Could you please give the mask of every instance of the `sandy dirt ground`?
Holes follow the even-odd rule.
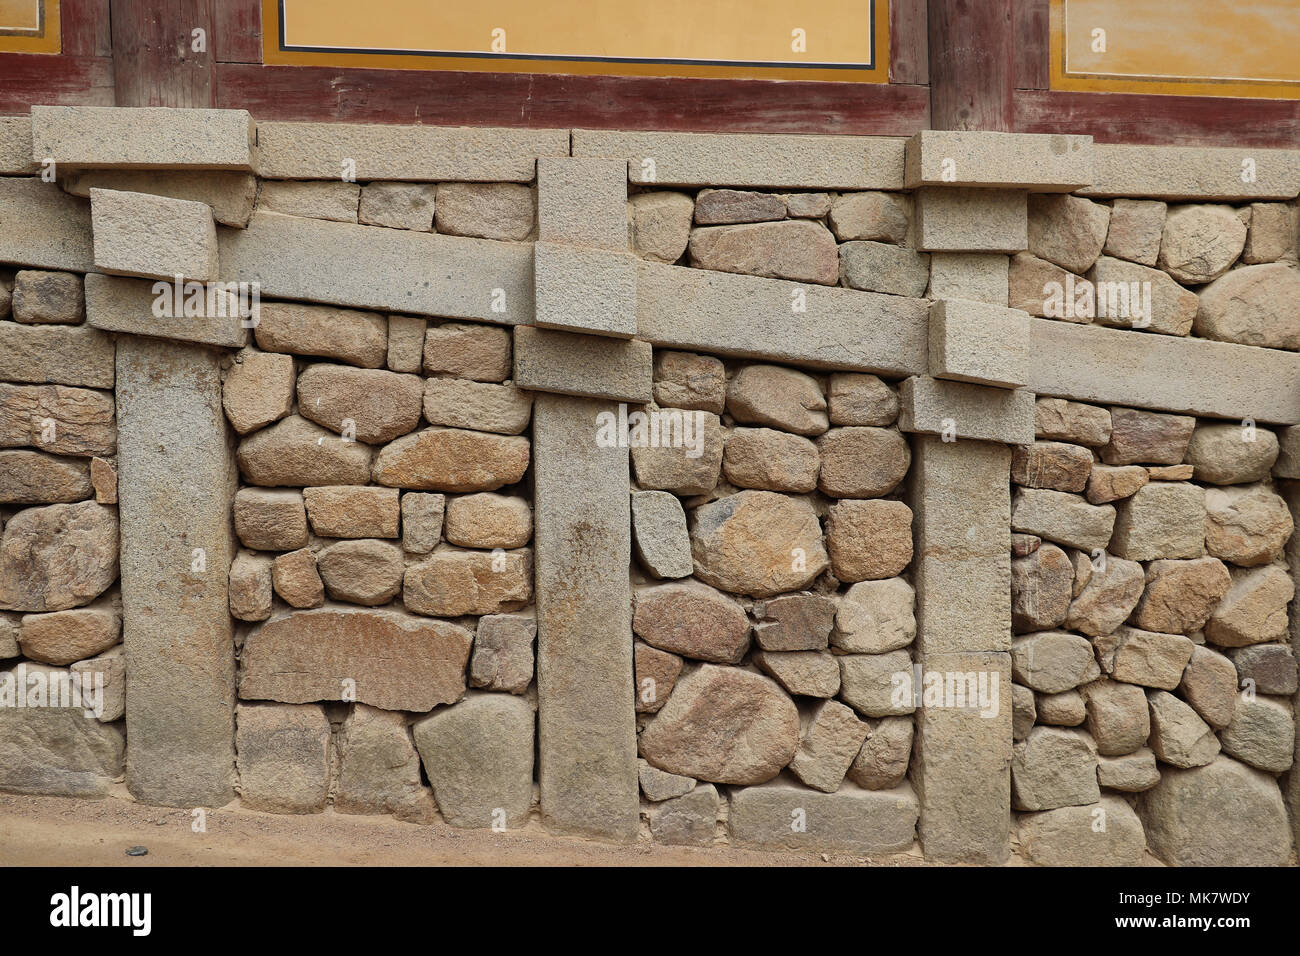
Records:
[[[380,865],[401,866],[925,866],[917,848],[907,853],[866,859],[850,855],[742,850],[722,844],[700,849],[651,845],[646,834],[638,845],[615,846],[547,834],[535,818],[525,829],[502,833],[454,829],[442,823],[426,826],[398,822],[388,817],[342,815],[332,812],[300,816],[269,814],[243,809],[237,804],[206,812],[206,832],[193,833],[191,811],[150,807],[135,803],[121,786],[105,801],[0,794],[0,866],[259,866],[263,865],[320,866]],[[148,849],[146,856],[130,857],[124,851],[137,844]]]

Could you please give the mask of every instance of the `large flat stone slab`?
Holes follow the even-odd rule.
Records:
[[[464,127],[407,126],[327,123],[261,122],[258,126],[258,174],[269,179],[311,179],[338,180],[345,170],[344,162],[350,159],[355,181],[386,181],[530,182],[534,177],[537,157],[569,155],[569,131],[565,129],[536,130]]]
[[[638,830],[638,778],[634,706],[633,645],[628,569],[631,558],[628,450],[596,445],[594,431],[597,413],[617,410],[607,402],[543,394],[536,397],[534,410],[536,593],[537,607],[540,788],[543,820],[553,830],[622,841],[635,840]]]
[[[818,368],[856,370],[898,375],[924,374],[927,369],[928,304],[925,300],[643,262],[638,265],[637,314],[638,337],[656,345],[703,350],[719,354],[787,362]]]
[[[7,178],[0,178],[0,261],[10,265],[83,272],[94,270],[93,244],[89,203],[66,194],[54,183],[44,182],[38,178]]]
[[[294,703],[350,699],[388,710],[426,712],[439,705],[452,703],[463,697],[472,633],[459,625],[391,610],[339,606],[289,612],[266,621],[247,636],[241,658],[239,693],[241,699],[263,699]]]
[[[731,841],[740,846],[783,849],[807,849],[849,852],[861,855],[900,852],[914,844],[918,810],[917,798],[908,782],[889,790],[864,790],[847,781],[834,794],[814,791],[783,775],[767,784],[731,789],[728,825]]]
[[[473,318],[510,325],[533,321],[533,245],[434,234],[254,212],[246,229],[218,229],[218,238],[223,280],[261,283],[261,296],[446,317]]]
[[[241,316],[238,298],[224,293],[209,298],[206,293],[195,298],[196,304],[201,298],[203,314],[187,315],[184,309],[186,294],[180,296],[180,312],[176,307],[175,284],[168,283],[169,291],[163,294],[170,308],[155,308],[160,296],[154,291],[157,283],[147,280],[89,273],[85,280],[87,326],[101,330],[235,348],[249,344],[250,330]]]
[[[253,131],[252,119],[246,110],[188,109],[155,107],[137,108],[78,106],[33,106],[31,111],[33,158],[39,161],[47,157],[66,167],[137,167],[158,168],[253,169]]]
[[[229,511],[237,479],[235,456],[222,409],[220,352],[199,346],[128,336],[118,342],[117,356],[118,458],[122,593],[127,673],[128,788],[141,802],[167,806],[222,806],[234,797],[234,646],[226,577],[236,548]]]
[[[1092,136],[971,131],[925,130],[915,134],[906,144],[905,183],[908,189],[924,186],[1027,188],[1037,192],[1069,192],[1093,182]]]
[[[1300,353],[1034,318],[1030,320],[1029,390],[1039,395],[1232,419],[1252,418],[1259,422],[1293,424],[1300,421]]]
[[[720,186],[851,190],[902,189],[905,139],[888,137],[768,134],[734,134],[572,130],[573,156],[627,159],[630,182],[674,186]]]
[[[1080,190],[1080,195],[1095,197],[1143,197],[1168,200],[1202,200],[1233,201],[1295,198],[1300,192],[1300,151],[1288,150],[1097,144],[1094,148],[1094,179],[1092,185]],[[1254,161],[1254,182],[1243,181],[1245,159]]]

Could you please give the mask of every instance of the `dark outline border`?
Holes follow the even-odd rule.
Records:
[[[45,0],[38,0],[38,25],[35,31],[30,30],[0,27],[0,36],[34,39],[43,39],[46,35],[46,5]]]
[[[287,46],[285,38],[285,0],[278,0],[278,44],[280,52],[303,52],[341,55],[377,55],[439,57],[453,59],[476,59],[554,62],[593,62],[713,66],[742,68],[877,70],[876,0],[866,0],[869,6],[870,62],[864,64],[718,60],[674,58],[613,57],[547,54],[523,54],[455,51],[381,50],[354,48]]]

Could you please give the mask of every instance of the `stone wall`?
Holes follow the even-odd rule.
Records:
[[[120,781],[146,804],[393,815],[412,823],[514,829],[530,824],[605,840],[789,848],[872,856],[918,848],[933,862],[1139,863],[1289,863],[1296,823],[1295,517],[1300,504],[1300,331],[1296,246],[1300,153],[1231,151],[1098,146],[1087,137],[922,133],[912,139],[451,129],[253,122],[241,112],[43,108],[0,123],[0,603],[0,689],[52,667],[104,673],[106,709],[89,719],[70,708],[0,707],[0,790],[103,796]]]

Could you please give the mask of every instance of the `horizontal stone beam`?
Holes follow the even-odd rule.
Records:
[[[0,262],[13,265],[84,272],[94,270],[90,205],[67,195],[54,183],[35,178],[0,178]]]
[[[349,171],[353,180],[527,182],[534,179],[537,157],[569,155],[569,130],[561,129],[544,130],[319,123],[267,122],[258,123],[258,173],[269,179],[339,179]]]
[[[514,335],[514,382],[517,387],[529,390],[642,404],[652,400],[652,348],[647,342],[519,326]]]
[[[256,212],[245,229],[218,229],[222,280],[260,282],[262,296],[452,318],[474,318],[509,326],[533,321],[533,246],[528,243],[512,243],[382,228]]]
[[[166,283],[167,290],[159,294],[154,291],[156,282],[90,273],[85,277],[85,291],[87,324],[95,329],[227,347],[241,347],[248,344],[250,334],[239,314],[239,301],[233,296],[226,297],[225,315],[208,314],[206,289],[202,296],[204,314],[186,315],[184,290],[177,298],[174,283]]]
[[[854,190],[875,189],[902,190],[905,139],[890,137],[762,134],[726,134],[573,130],[573,156],[627,159],[629,181],[639,184]]]
[[[89,198],[91,188],[97,188],[149,194],[205,203],[211,207],[213,218],[220,224],[242,228],[246,226],[252,212],[257,191],[257,179],[251,173],[236,171],[101,169],[76,171],[59,177],[61,187],[71,195]]]
[[[996,388],[964,382],[942,381],[924,375],[907,379],[901,384],[899,427],[903,432],[938,435],[950,441],[966,439],[1014,444],[1030,444],[1035,440],[1034,417],[1035,396],[1031,390]]]
[[[31,111],[32,133],[32,158],[38,162],[50,157],[59,165],[90,168],[115,166],[161,168],[253,169],[253,120],[246,110],[99,107],[83,106],[33,106]]]
[[[1300,422],[1300,353],[1034,318],[1030,323],[1029,390],[1046,396],[1231,419],[1251,418],[1259,422],[1293,424]]]
[[[31,121],[29,116],[0,116],[0,175],[30,175],[39,171],[39,164],[33,160]]]
[[[1093,182],[1092,136],[928,130],[916,133],[906,144],[905,184],[909,189],[921,186],[956,186],[1030,189],[1041,192],[1069,192]]]
[[[699,349],[719,354],[771,360],[818,368],[868,371],[889,375],[923,374],[927,369],[928,302],[924,300],[643,262],[638,265],[637,316],[638,337],[656,345]]]
[[[1078,192],[1082,195],[1096,197],[1130,196],[1172,200],[1203,200],[1236,201],[1295,198],[1300,192],[1300,151],[1245,148],[1212,148],[1155,146],[1096,145],[1094,149],[1094,182]]]

